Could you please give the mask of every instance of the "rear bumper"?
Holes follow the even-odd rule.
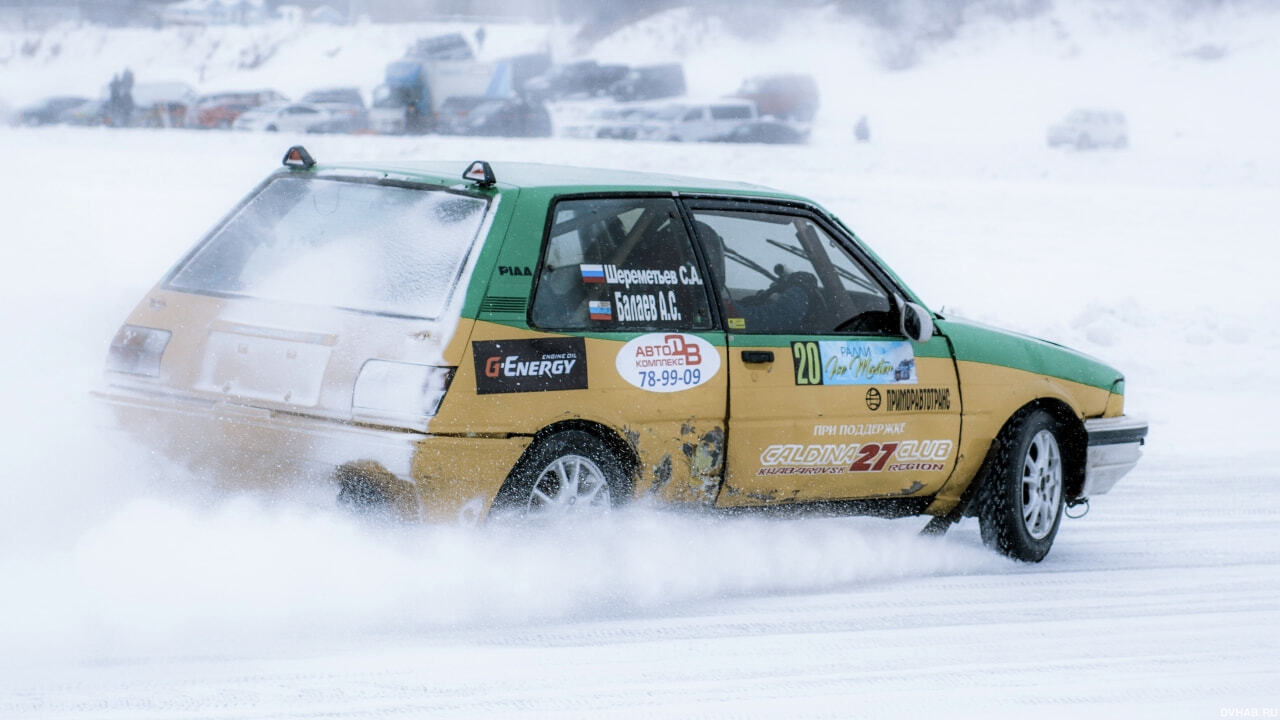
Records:
[[[1085,421],[1085,429],[1088,437],[1085,481],[1079,497],[1085,498],[1106,493],[1126,474],[1136,465],[1142,454],[1141,450],[1148,432],[1147,421],[1127,416],[1120,417],[1089,419]]]
[[[91,393],[94,399],[113,409],[118,427],[173,459],[198,467],[213,465],[269,483],[276,475],[293,480],[321,474],[327,477],[340,464],[360,460],[373,460],[402,480],[411,482],[412,457],[416,444],[426,436],[416,433],[374,428],[315,417],[239,405],[114,387]]]
[[[326,485],[334,482],[334,470],[344,465],[372,463],[394,476],[412,496],[422,520],[472,523],[485,515],[502,484],[533,438],[525,436],[458,437],[356,425],[341,421],[220,402],[113,387],[91,395],[114,412],[117,428],[137,438],[142,444],[198,472],[216,486],[232,489],[259,489],[300,485]]]

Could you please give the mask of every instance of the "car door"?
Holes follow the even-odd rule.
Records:
[[[727,378],[724,368],[724,332],[718,327],[690,234],[675,198],[641,194],[568,195],[549,200],[532,193],[521,196],[512,227],[546,225],[542,245],[508,236],[498,273],[488,288],[493,296],[511,298],[532,292],[526,326],[479,321],[471,334],[470,359],[464,359],[453,388],[477,388],[463,423],[490,432],[531,435],[556,424],[586,422],[613,429],[637,454],[636,493],[678,503],[713,504],[722,478]],[[567,359],[558,375],[522,377],[519,365]]]
[[[901,292],[858,246],[816,212],[768,202],[687,201],[727,330],[729,397],[726,478],[716,503],[727,506],[933,494],[943,485],[954,467],[960,426],[960,402],[955,365],[946,339],[940,335],[916,343],[901,335],[897,319]]]

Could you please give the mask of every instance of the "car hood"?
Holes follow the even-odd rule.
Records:
[[[1116,392],[1125,377],[1120,371],[1098,359],[1054,342],[965,320],[953,319],[940,319],[935,323],[951,342],[957,361],[968,361],[1003,366],[1049,376]]]

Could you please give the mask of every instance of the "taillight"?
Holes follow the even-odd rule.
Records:
[[[121,327],[114,337],[110,346],[106,364],[107,370],[112,371],[152,377],[159,377],[160,371],[161,357],[172,335],[169,331],[125,324]]]
[[[454,368],[370,359],[362,367],[355,383],[352,401],[353,414],[412,421],[435,416],[454,374]]]

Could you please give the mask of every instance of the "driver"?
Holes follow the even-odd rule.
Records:
[[[702,243],[716,285],[722,291],[722,304],[727,318],[741,318],[744,322],[743,329],[749,332],[772,332],[797,330],[810,308],[810,298],[803,285],[813,279],[805,273],[790,273],[780,263],[773,268],[776,278],[769,288],[742,298],[732,297],[725,279],[725,243],[721,235],[703,220],[695,221],[695,229]]]

